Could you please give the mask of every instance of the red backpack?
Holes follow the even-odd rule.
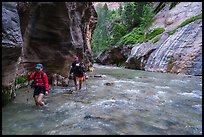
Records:
[[[37,73],[36,71],[34,74],[34,79],[32,83],[30,84],[31,88],[35,88],[35,84]],[[43,71],[41,74],[41,78],[45,86],[44,75],[43,77],[44,73]]]

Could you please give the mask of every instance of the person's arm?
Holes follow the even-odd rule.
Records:
[[[70,68],[71,66],[69,74],[73,73],[73,67],[71,65]]]
[[[49,84],[48,77],[46,73],[44,73],[44,80],[45,84],[44,82],[45,86],[45,91],[49,93]]]
[[[85,66],[82,66],[82,70],[85,77],[86,77],[86,75]]]
[[[34,77],[35,72],[31,73],[29,76],[28,74],[27,80],[29,81],[35,78]]]

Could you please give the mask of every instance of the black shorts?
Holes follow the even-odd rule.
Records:
[[[37,88],[36,86],[34,92],[33,97],[36,97],[34,96],[39,95],[41,93],[45,95],[45,88],[43,87],[38,86]]]

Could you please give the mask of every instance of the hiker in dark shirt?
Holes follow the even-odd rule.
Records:
[[[80,63],[79,60],[80,59],[76,56],[75,55],[74,60],[72,63],[71,68],[69,74],[69,79],[73,79],[75,84],[76,87],[76,77],[74,71],[76,67],[76,63]]]
[[[83,64],[83,63],[80,62],[78,57],[76,55],[74,58],[74,62],[72,64],[70,72],[70,75],[73,79],[75,84],[76,90],[77,91],[81,89],[82,85],[82,83],[85,79],[85,73],[86,75],[85,70],[85,68]]]

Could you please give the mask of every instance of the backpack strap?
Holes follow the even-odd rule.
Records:
[[[35,82],[37,74],[37,72],[35,72],[34,75],[34,82]]]
[[[45,87],[44,73],[43,71],[41,74],[41,78],[44,84]]]

